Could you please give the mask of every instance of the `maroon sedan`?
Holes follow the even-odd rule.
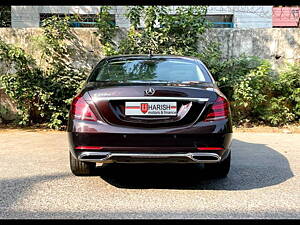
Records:
[[[91,175],[95,169],[97,163],[203,163],[208,172],[223,178],[228,174],[230,168],[232,129],[229,104],[225,96],[221,93],[209,71],[200,60],[189,57],[167,55],[123,55],[104,58],[99,62],[90,75],[83,89],[73,100],[69,116],[68,129],[70,148],[70,161],[71,171],[76,175]]]

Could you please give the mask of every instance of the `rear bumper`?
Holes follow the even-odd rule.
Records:
[[[159,129],[142,129],[123,127],[112,126],[108,124],[101,124],[93,122],[90,123],[73,120],[73,126],[68,127],[68,131],[70,150],[73,156],[82,161],[99,162],[164,162],[197,162],[205,163],[222,161],[226,158],[230,150],[230,146],[232,138],[231,122],[226,120],[206,123],[201,122],[192,126],[186,127]],[[79,146],[94,146],[102,148],[98,150],[84,149],[75,149]],[[218,150],[198,150],[197,147],[218,147]],[[204,158],[195,159],[197,155]],[[205,160],[210,157],[210,160]]]

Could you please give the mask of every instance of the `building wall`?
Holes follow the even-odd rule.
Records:
[[[235,28],[272,28],[272,6],[209,6],[208,9],[208,13],[206,14],[232,14],[233,16],[233,23],[235,24]]]
[[[262,28],[258,29],[248,28],[239,29],[235,28],[215,28],[207,31],[205,35],[206,38],[212,40],[217,40],[221,45],[221,49],[223,53],[223,58],[237,57],[243,54],[255,56],[271,60],[275,64],[279,64],[285,60],[291,62],[300,61],[300,33],[298,28]],[[76,37],[71,44],[82,52],[78,53],[77,58],[81,63],[78,62],[79,67],[83,63],[87,63],[92,66],[102,57],[103,57],[99,41],[95,35],[97,28],[73,28]],[[36,55],[36,47],[32,39],[33,36],[41,34],[42,30],[41,28],[25,28],[21,29],[7,28],[0,28],[0,39],[8,43],[15,44],[27,50],[28,54]],[[117,32],[116,42],[121,41],[123,34],[128,31],[124,28],[123,28]],[[93,57],[96,54],[98,58]]]
[[[243,54],[253,56],[257,56],[261,58],[268,59],[272,64],[274,69],[278,68],[282,63],[287,62],[293,63],[294,62],[300,62],[300,33],[298,28],[264,28],[250,29],[252,28],[234,29],[227,28],[225,29],[215,29],[208,31],[207,36],[205,36],[211,40],[217,40],[221,45],[221,49],[223,54],[223,58],[237,57]]]
[[[22,28],[39,27],[39,20],[40,6],[11,6],[11,24],[12,28]]]
[[[208,14],[232,14],[236,29],[237,28],[272,28],[272,6],[208,6]],[[12,6],[12,28],[39,27],[39,23],[40,19],[39,14],[42,13],[69,13],[92,14],[96,14],[99,10],[100,6]],[[122,6],[113,6],[111,13],[116,15],[116,22],[117,26],[127,28],[130,24],[128,20],[125,16],[126,7]],[[173,11],[175,8],[173,6]]]

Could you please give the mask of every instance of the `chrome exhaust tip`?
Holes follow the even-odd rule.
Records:
[[[221,158],[218,154],[214,153],[191,153],[190,156],[191,159],[196,162],[201,163],[216,163],[220,161],[221,159]]]
[[[106,160],[111,157],[109,152],[83,152],[79,155],[78,159],[82,161],[95,162],[101,162]]]

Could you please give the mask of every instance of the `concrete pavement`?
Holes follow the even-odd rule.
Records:
[[[85,177],[77,177],[71,174],[69,167],[67,136],[65,132],[44,132],[15,131],[0,133],[0,218],[145,218],[158,219],[171,218],[295,218],[300,218],[300,134],[260,133],[234,133],[234,138],[232,146],[232,167],[227,179],[212,179],[207,176],[200,165],[108,165],[98,169],[97,176]]]

